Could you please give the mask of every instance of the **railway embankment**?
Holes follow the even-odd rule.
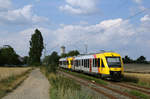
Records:
[[[66,76],[70,78],[74,79],[78,82],[79,82],[84,85],[89,87],[95,91],[96,91],[102,94],[111,99],[148,99],[150,98],[149,89],[150,88],[144,87],[143,89],[143,87],[131,82],[123,82],[125,81],[119,82],[114,82],[105,80],[101,80],[101,82],[105,82],[105,84],[101,83],[98,82],[99,78],[92,77],[87,75],[81,74],[75,72],[65,71],[64,70],[60,72],[62,73]],[[80,81],[84,81],[84,83],[82,82]]]
[[[109,99],[102,94],[101,95],[98,93],[89,88],[90,87],[84,86],[86,83],[82,84],[79,82],[77,82],[73,79],[71,79],[60,73],[45,73],[48,72],[44,69],[46,68],[41,68],[41,71],[45,74],[48,79],[50,83],[50,87],[49,91],[50,95],[50,99]]]

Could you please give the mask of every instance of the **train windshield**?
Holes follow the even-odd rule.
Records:
[[[109,67],[121,67],[121,64],[120,57],[106,57],[107,62]]]

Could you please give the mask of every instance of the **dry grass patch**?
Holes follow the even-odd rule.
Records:
[[[124,73],[125,78],[129,80],[129,81],[133,81],[132,80],[136,82],[134,83],[138,83],[137,84],[150,87],[150,74],[146,74],[136,73]]]
[[[32,69],[30,67],[26,68],[23,68],[19,67],[21,68],[15,67],[16,68],[11,67],[13,68],[5,67],[0,67],[0,81],[4,79],[6,79],[11,76],[14,76],[19,75],[24,73],[30,69]]]
[[[0,78],[1,76],[0,81],[0,99],[7,94],[7,93],[12,91],[26,79],[24,78],[27,78],[30,71],[31,70],[33,69],[31,68],[0,68]]]

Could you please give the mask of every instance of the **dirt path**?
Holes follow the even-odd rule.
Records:
[[[3,99],[49,99],[49,83],[45,76],[41,73],[39,69],[35,69],[37,70],[33,70],[27,79],[15,90],[11,93],[4,97]]]

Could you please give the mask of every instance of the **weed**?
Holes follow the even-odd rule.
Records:
[[[132,95],[139,97],[141,99],[150,99],[150,96],[144,94],[138,91],[134,90],[127,91],[127,90],[125,91]]]

